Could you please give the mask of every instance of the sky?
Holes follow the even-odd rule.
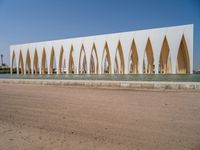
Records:
[[[99,34],[120,32],[153,28],[189,24],[194,24],[194,68],[200,68],[200,0],[0,0],[0,54],[4,54],[4,62],[9,65],[9,45],[14,44],[18,44],[51,40],[75,37],[93,35]]]

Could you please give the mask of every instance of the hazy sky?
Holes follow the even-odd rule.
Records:
[[[4,60],[8,65],[9,61],[9,45],[23,43],[58,39],[82,36],[99,34],[144,29],[186,24],[194,24],[194,67],[200,68],[200,0],[97,0],[24,0],[0,0],[0,54],[4,54]]]

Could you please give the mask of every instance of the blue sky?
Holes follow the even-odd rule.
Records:
[[[194,68],[200,68],[200,0],[97,0],[23,0],[0,0],[0,54],[4,54],[4,60],[8,65],[9,61],[9,45],[14,44],[58,39],[82,36],[99,34],[144,29],[177,25],[188,24],[194,24]]]

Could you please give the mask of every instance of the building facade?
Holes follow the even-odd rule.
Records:
[[[51,41],[14,45],[10,45],[10,64],[11,72],[12,74],[15,67],[17,74],[74,74],[103,74],[107,73],[112,74],[191,74],[193,71],[193,25],[183,25],[181,26],[177,26],[144,30],[100,35]]]

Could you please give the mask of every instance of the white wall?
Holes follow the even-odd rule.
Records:
[[[147,39],[150,39],[153,50],[154,57],[155,73],[158,74],[158,71],[160,54],[164,38],[166,37],[168,42],[172,63],[172,73],[174,74],[176,73],[177,59],[178,52],[181,40],[183,35],[185,37],[188,49],[190,64],[190,73],[194,72],[193,71],[193,25],[181,25],[183,26],[178,26],[152,29],[136,31],[118,33],[101,35],[85,37],[76,38],[60,40],[43,42],[15,45],[10,46],[10,63],[12,67],[12,58],[13,52],[15,53],[16,63],[17,70],[18,70],[19,58],[20,50],[22,53],[24,64],[24,71],[26,67],[26,58],[27,50],[31,51],[30,52],[31,64],[31,71],[33,74],[33,61],[35,49],[37,49],[38,57],[39,64],[38,65],[41,73],[41,65],[42,53],[43,47],[46,51],[48,71],[49,74],[50,61],[50,57],[52,48],[54,48],[56,61],[56,68],[58,71],[58,64],[60,55],[61,47],[63,47],[64,51],[63,57],[66,59],[66,66],[68,66],[69,58],[69,53],[72,46],[74,50],[74,58],[76,69],[76,73],[78,73],[78,68],[80,51],[82,46],[84,47],[86,53],[87,65],[87,69],[89,74],[90,66],[90,60],[92,48],[93,44],[95,44],[97,50],[99,69],[99,74],[101,74],[101,62],[105,44],[107,42],[110,53],[112,73],[114,73],[114,61],[115,55],[119,41],[121,42],[123,52],[125,69],[125,74],[128,74],[129,70],[129,63],[128,59],[131,48],[132,42],[134,39],[136,45],[138,56],[138,70],[139,74],[142,74],[143,60],[145,49],[147,43]]]

